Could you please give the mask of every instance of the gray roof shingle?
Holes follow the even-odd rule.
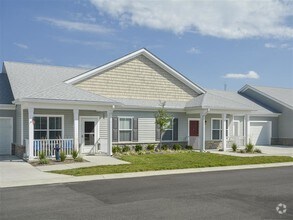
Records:
[[[78,68],[64,67],[43,65],[22,63],[14,62],[4,62],[5,70],[8,76],[13,93],[15,99],[27,98],[32,99],[46,99],[57,100],[78,101],[82,101],[103,102],[114,103],[114,101],[108,98],[97,95],[78,88],[63,82],[68,79],[86,71],[88,69]]]
[[[9,82],[6,74],[4,73],[0,73],[0,104],[12,104],[12,102],[14,99]]]

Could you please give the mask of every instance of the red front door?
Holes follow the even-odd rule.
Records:
[[[193,137],[195,136],[199,136],[199,121],[195,120],[190,120],[189,123],[189,136]]]

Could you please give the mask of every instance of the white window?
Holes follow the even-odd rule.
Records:
[[[61,139],[63,134],[62,129],[62,117],[50,116],[36,116],[38,117],[34,117],[34,139]]]
[[[222,120],[220,119],[212,119],[212,123],[211,121],[212,127],[211,125],[212,131],[212,140],[221,140],[222,138]],[[228,137],[228,120],[226,120],[226,137]]]
[[[133,132],[132,123],[132,118],[127,117],[119,118],[119,141],[122,142],[132,141],[132,130]]]
[[[171,120],[168,122],[167,128],[166,128],[162,138],[163,141],[172,141],[173,139],[173,119],[169,119]]]

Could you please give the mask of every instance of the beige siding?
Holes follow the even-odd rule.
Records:
[[[107,122],[107,118],[101,118],[100,121],[100,138],[103,139],[107,139],[108,135],[107,134],[108,130],[106,129],[108,129]]]
[[[155,127],[156,129],[155,122],[155,118],[138,118],[138,141],[141,142],[149,142],[147,141],[154,142],[155,140]]]
[[[164,70],[142,55],[125,63],[121,64],[116,67],[94,76],[76,84],[77,87],[90,91],[96,94],[102,95],[107,97],[120,98],[147,99],[151,100],[184,101],[190,100],[192,97],[197,96],[197,93]]]

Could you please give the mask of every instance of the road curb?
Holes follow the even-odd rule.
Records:
[[[168,170],[150,171],[138,172],[126,173],[108,174],[100,175],[80,176],[78,177],[74,176],[70,176],[60,175],[60,178],[44,179],[32,180],[28,180],[20,182],[8,182],[0,184],[0,188],[18,187],[22,186],[43,185],[49,184],[70,183],[87,181],[100,180],[121,179],[126,178],[145,177],[167,175],[184,174],[209,172],[224,171],[241,170],[250,169],[267,168],[282,167],[293,166],[293,162],[284,162],[282,163],[277,163],[259,164],[249,165],[227,166],[216,167],[194,168],[182,169]]]

